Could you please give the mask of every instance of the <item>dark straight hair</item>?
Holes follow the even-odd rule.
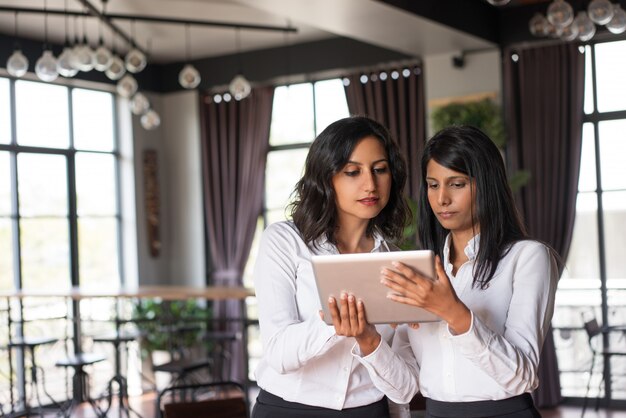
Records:
[[[377,138],[385,149],[392,178],[389,201],[379,214],[369,222],[366,233],[370,236],[377,229],[385,238],[392,241],[400,239],[404,228],[409,221],[411,212],[404,196],[404,190],[407,174],[406,164],[397,145],[386,128],[377,122],[366,117],[354,116],[335,121],[320,133],[311,145],[305,164],[304,173],[294,189],[295,201],[290,205],[291,215],[305,242],[309,245],[315,246],[318,239],[324,236],[332,243],[336,245],[335,232],[337,225],[337,213],[334,189],[332,183],[333,176],[344,168],[358,143],[363,139],[370,136]]]
[[[473,285],[485,289],[494,275],[500,261],[507,253],[513,243],[528,238],[508,183],[503,159],[498,149],[488,136],[478,129],[470,126],[453,126],[441,130],[428,141],[424,150],[421,162],[422,178],[419,195],[419,218],[418,233],[423,248],[434,250],[443,260],[443,249],[446,237],[449,231],[443,228],[435,216],[428,200],[428,187],[426,183],[427,164],[432,160],[447,168],[467,175],[475,183],[474,196],[476,213],[471,217],[478,222],[480,233],[480,243],[474,267]]]

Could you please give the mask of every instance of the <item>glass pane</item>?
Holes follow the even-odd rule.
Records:
[[[76,177],[77,199],[77,210],[79,216],[92,215],[115,215],[117,206],[116,199],[116,191],[115,160],[113,155],[109,154],[96,154],[80,152],[76,154]]]
[[[24,289],[57,289],[68,288],[71,282],[70,275],[70,263],[68,233],[69,228],[67,219],[41,218],[37,219],[21,219],[20,223],[22,267],[22,283]]]
[[[626,252],[626,236],[624,227],[626,224],[626,191],[617,191],[613,192],[606,192],[602,195],[603,200],[604,227],[607,279],[618,279],[623,282],[626,277],[626,259],[624,255]]]
[[[16,96],[16,112],[17,142],[21,145],[37,146],[55,148],[67,148],[69,144],[68,101],[67,87],[44,83],[19,80],[15,82]]]
[[[605,121],[599,123],[599,141],[601,168],[601,181],[603,190],[607,190],[626,189],[626,166],[625,162],[626,150],[626,139],[623,134],[626,130],[626,119],[621,120]]]
[[[592,123],[585,123],[583,126],[583,131],[581,159],[581,163],[578,190],[581,191],[595,191],[597,187],[596,167],[595,158],[594,128]]]
[[[9,79],[5,78],[0,78],[0,143],[7,144],[11,143],[11,125],[10,102],[10,86]]]
[[[597,107],[599,112],[604,112],[622,110],[626,109],[626,102],[623,97],[626,97],[626,79],[623,75],[626,64],[626,41],[600,43],[595,46],[596,58]]]
[[[11,186],[10,163],[10,156],[8,152],[0,152],[0,216],[6,216],[12,214],[11,203]]]
[[[287,150],[276,151],[268,153],[266,171],[266,208],[271,209],[284,209],[291,200],[290,197],[298,180],[302,175],[308,148]]]
[[[74,147],[78,149],[100,151],[114,151],[114,145],[113,95],[110,93],[91,90],[79,89],[72,90],[72,100],[74,131]]]
[[[274,95],[272,117],[270,133],[270,146],[298,143],[312,142],[315,136],[314,129],[313,98],[312,84],[309,83],[277,87]]]
[[[18,173],[18,187],[20,214],[24,216],[49,215],[64,216],[68,214],[67,176],[66,160],[64,156],[56,155],[19,153],[17,161]]]
[[[119,286],[120,280],[118,266],[118,256],[119,252],[118,243],[117,222],[116,218],[101,218],[91,219],[80,218],[78,222],[79,256],[79,276],[80,285],[90,289],[105,289]]]
[[[569,279],[577,281],[576,286],[584,286],[592,288],[599,286],[599,279],[600,275],[599,268],[597,214],[597,195],[594,193],[578,193],[576,209],[576,217],[571,245],[567,259],[566,266],[559,284],[559,287],[566,284],[564,279]],[[584,293],[578,296],[583,303],[585,298]]]
[[[11,220],[6,218],[0,218],[0,247],[3,251],[0,251],[0,291],[13,289],[13,260],[12,262],[13,254],[12,235]]]
[[[315,83],[315,100],[316,136],[331,123],[342,118],[348,117],[349,113],[345,91],[343,83],[340,79],[333,79]]]
[[[594,112],[593,97],[592,66],[592,61],[591,46],[585,46],[585,81],[584,104],[584,112],[587,114]]]

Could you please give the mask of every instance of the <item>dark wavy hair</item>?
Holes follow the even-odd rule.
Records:
[[[418,234],[423,247],[435,251],[443,260],[443,249],[446,237],[449,231],[443,228],[435,216],[428,200],[428,187],[426,182],[427,164],[432,160],[449,169],[465,174],[475,181],[475,207],[476,213],[472,215],[472,219],[476,219],[480,229],[480,244],[474,267],[473,285],[485,289],[494,275],[500,261],[507,253],[513,243],[528,238],[526,231],[514,202],[512,193],[508,184],[503,159],[498,149],[488,136],[478,129],[470,126],[452,126],[439,131],[426,144],[421,161],[421,171],[422,177],[419,194],[419,217]]]
[[[335,121],[320,133],[312,144],[306,159],[304,173],[294,189],[295,200],[290,206],[292,218],[307,245],[315,246],[318,239],[325,235],[329,242],[336,244],[335,235],[337,224],[337,212],[334,189],[332,183],[333,176],[344,168],[357,144],[366,137],[373,136],[381,142],[387,155],[392,179],[389,201],[380,213],[369,222],[366,233],[371,236],[374,230],[378,230],[386,239],[393,241],[400,239],[404,228],[410,219],[411,213],[403,193],[407,176],[406,164],[397,145],[386,128],[377,122],[366,117],[354,116]]]

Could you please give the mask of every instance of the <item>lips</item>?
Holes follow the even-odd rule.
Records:
[[[438,215],[440,218],[445,219],[449,219],[455,215],[457,213],[453,212],[446,211],[444,212],[439,212]]]
[[[358,200],[358,202],[367,206],[372,206],[377,204],[379,200],[379,198],[375,197],[370,197],[366,198]]]

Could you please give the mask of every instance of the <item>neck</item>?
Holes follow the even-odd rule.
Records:
[[[340,253],[360,253],[372,251],[374,238],[366,236],[368,222],[358,221],[360,222],[341,222],[335,232],[335,239],[337,244],[337,248]]]
[[[469,241],[473,238],[474,234],[474,230],[468,230],[460,232],[450,231],[450,262],[457,268],[469,259],[468,258],[464,251]]]

